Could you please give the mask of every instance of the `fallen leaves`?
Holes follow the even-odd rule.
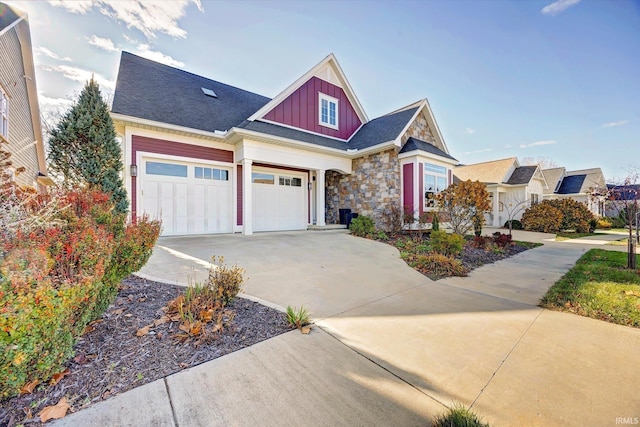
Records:
[[[24,385],[20,388],[20,394],[32,394],[35,388],[39,383],[39,381],[40,380],[36,379]]]
[[[39,414],[40,420],[43,423],[51,419],[58,419],[63,418],[66,414],[70,406],[67,401],[66,397],[63,397],[56,405],[52,406],[48,406],[43,409]]]
[[[149,333],[150,329],[150,325],[147,325],[137,330],[136,335],[137,337],[141,337],[146,335]]]
[[[52,385],[52,386],[56,384],[67,375],[71,374],[70,373],[70,371],[68,368],[63,371],[55,374],[53,375],[50,381],[50,385]]]
[[[301,333],[307,335],[311,332],[312,327],[310,326],[304,326],[300,328]]]

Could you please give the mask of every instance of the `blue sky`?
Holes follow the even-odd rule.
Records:
[[[103,0],[43,1],[6,1],[29,13],[41,106],[44,110],[65,109],[93,72],[107,96],[113,93],[121,49],[232,85],[272,97],[333,51],[370,119],[427,97],[452,156],[466,164],[515,156],[521,158],[544,158],[569,169],[601,167],[609,181],[626,176],[630,165],[640,166],[640,2],[636,0],[507,0],[340,1],[143,1],[107,1]]]

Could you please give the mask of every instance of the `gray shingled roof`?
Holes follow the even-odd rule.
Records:
[[[127,52],[122,52],[112,109],[114,113],[206,131],[225,130],[235,127],[331,148],[344,150],[351,149],[363,149],[396,139],[409,123],[419,107],[405,110],[379,117],[364,124],[350,140],[346,142],[274,124],[258,121],[251,122],[246,119],[269,102],[268,98],[131,54]],[[430,144],[422,143],[425,151],[445,157],[454,158]],[[218,98],[206,96],[201,88],[212,89]]]
[[[20,18],[23,14],[20,10],[13,7],[0,2],[0,32]]]
[[[513,185],[528,184],[533,176],[538,166],[522,166],[516,168],[506,183]]]
[[[570,176],[565,176],[556,194],[573,194],[580,193],[583,183],[587,175],[574,175]]]
[[[212,132],[216,130],[225,130],[238,125],[268,102],[269,98],[237,88],[131,54],[127,52],[122,53],[112,108],[112,112],[140,118]],[[201,88],[213,89],[218,98],[205,95]]]
[[[434,145],[412,137],[410,137],[400,151],[402,153],[409,152],[415,150],[419,150],[457,161],[456,159],[445,152],[434,146]]]

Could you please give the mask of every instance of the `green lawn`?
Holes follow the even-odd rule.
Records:
[[[572,239],[575,239],[583,237],[588,237],[597,235],[602,233],[588,233],[566,232],[559,232],[556,236],[556,241],[560,241]]]
[[[640,270],[626,270],[627,253],[609,251],[598,249],[592,249],[586,253],[577,261],[576,265],[551,287],[541,301],[542,306],[550,309],[573,312],[577,314],[628,326],[640,327]]]

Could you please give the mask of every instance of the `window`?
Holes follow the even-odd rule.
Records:
[[[539,203],[539,195],[534,193],[535,194],[531,194],[531,206],[532,206]]]
[[[329,96],[319,92],[319,121],[320,125],[338,129],[338,115],[339,113],[338,106],[339,108],[338,99]]]
[[[225,181],[229,181],[229,171],[215,168],[195,167],[195,178],[198,179],[218,180]]]
[[[8,98],[5,92],[0,88],[0,135],[6,139],[8,139]]]
[[[435,195],[447,188],[448,184],[447,173],[447,168],[435,164],[425,163],[424,166],[424,171],[425,171],[423,180],[424,188],[424,208],[431,208],[435,207]]]
[[[301,187],[302,185],[302,179],[300,178],[290,177],[280,176],[279,179],[279,185],[286,186]]]
[[[146,173],[152,175],[159,175],[179,177],[187,177],[187,166],[183,165],[157,162],[146,162]]]
[[[269,184],[273,185],[275,183],[275,179],[274,175],[270,174],[252,172],[252,182],[255,183],[265,184]]]

